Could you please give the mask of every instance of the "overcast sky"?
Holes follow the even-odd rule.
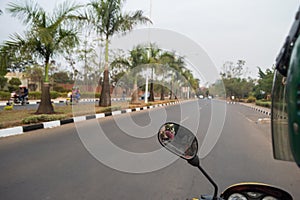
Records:
[[[272,67],[276,57],[283,43],[293,21],[296,12],[300,4],[298,0],[184,0],[127,0],[124,9],[127,10],[133,10],[140,9],[144,11],[145,15],[149,16],[151,6],[151,19],[154,24],[150,27],[168,29],[177,32],[186,36],[198,43],[208,54],[219,69],[225,61],[231,61],[235,62],[240,59],[246,60],[246,66],[250,71],[252,76],[257,76],[257,65],[264,69]],[[21,32],[24,28],[19,22],[8,15],[5,10],[8,2],[17,2],[12,0],[0,0],[0,9],[5,12],[0,18],[1,27],[0,36],[0,42],[7,39],[9,35],[15,32]],[[57,2],[61,2],[64,0],[36,0],[45,8],[51,10]],[[75,2],[82,3],[88,2],[85,0],[78,0]]]

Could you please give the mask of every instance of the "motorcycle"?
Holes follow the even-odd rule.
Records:
[[[9,106],[13,104],[15,105],[17,104],[24,105],[28,104],[28,95],[24,96],[25,97],[20,98],[18,94],[14,93],[12,93],[10,98],[7,103],[8,107]]]
[[[160,144],[165,148],[174,154],[184,159],[193,166],[198,168],[201,172],[208,180],[212,185],[214,187],[214,191],[213,195],[201,195],[200,199],[194,197],[193,200],[293,200],[292,196],[287,192],[283,190],[270,185],[259,183],[240,183],[233,185],[229,187],[223,192],[218,197],[218,187],[214,180],[210,176],[200,165],[199,158],[197,155],[198,151],[198,141],[195,135],[188,129],[178,124],[172,122],[168,122],[161,126],[158,133],[158,139]],[[168,137],[168,140],[165,139],[167,134],[171,129],[173,133],[173,137]]]

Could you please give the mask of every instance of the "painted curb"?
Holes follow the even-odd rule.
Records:
[[[97,102],[100,100],[98,99],[81,99],[80,102]],[[66,100],[51,100],[52,103],[59,104],[66,103]],[[127,101],[131,99],[129,98],[124,99],[120,98],[113,98],[110,100],[115,101]],[[32,105],[36,105],[40,103],[40,101],[38,100],[36,101],[30,101],[26,104]],[[0,101],[0,106],[6,106],[7,104],[7,100],[6,102],[2,101],[1,103]],[[18,105],[14,105],[17,106],[22,106],[20,105],[16,104]]]
[[[66,119],[47,122],[45,122],[38,124],[14,127],[12,128],[0,129],[0,138],[10,136],[23,134],[27,132],[36,130],[41,129],[45,129],[57,127],[67,124],[94,119],[104,118],[104,117],[120,115],[126,113],[138,112],[139,111],[166,106],[174,105],[179,103],[181,102],[172,102],[174,103],[160,104],[159,104],[151,106],[147,106],[139,108],[120,110],[104,113],[100,113],[92,115],[82,116],[77,116],[72,118]]]
[[[245,106],[254,110],[262,113],[266,115],[271,116],[271,109],[265,108],[266,107],[261,107],[257,106],[249,105],[242,103],[241,105]]]

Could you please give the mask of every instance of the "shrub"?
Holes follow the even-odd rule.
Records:
[[[253,96],[249,96],[246,102],[247,103],[252,103],[256,101],[256,98]]]
[[[4,110],[13,110],[13,103],[12,105],[8,105],[4,107]]]
[[[102,109],[102,112],[109,112],[121,110],[121,106],[108,106],[110,107],[106,107]]]
[[[10,92],[8,92],[0,91],[0,100],[8,100],[10,97]]]
[[[262,101],[258,100],[260,101],[256,101],[256,105],[259,106],[270,108],[271,108],[271,102],[269,101]]]
[[[65,98],[67,98],[67,94],[69,93],[66,92],[62,92],[61,94],[60,92],[60,97]]]
[[[55,99],[61,96],[62,95],[58,92],[54,91],[50,91],[50,97],[51,99]]]
[[[57,92],[64,93],[68,91],[68,90],[64,88],[61,86],[56,86],[56,84],[53,88],[53,90]]]
[[[41,99],[41,92],[29,92],[28,97],[30,99]]]
[[[64,119],[68,116],[64,115],[49,115],[44,114],[40,115],[36,115],[24,118],[22,121],[22,123],[27,124],[42,122],[52,121]]]
[[[9,85],[8,88],[9,92],[13,92],[18,90],[19,88],[19,86],[13,85]]]
[[[19,85],[23,84],[22,83],[20,79],[18,78],[13,77],[12,79],[11,77],[11,80],[9,82],[10,85],[13,85],[19,87]]]

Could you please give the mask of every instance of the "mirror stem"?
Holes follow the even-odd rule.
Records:
[[[190,164],[198,168],[202,173],[208,180],[213,186],[214,188],[214,192],[213,199],[217,199],[218,191],[218,187],[217,185],[213,180],[200,165],[199,157],[196,155],[193,159],[189,160],[187,160],[189,164]]]

